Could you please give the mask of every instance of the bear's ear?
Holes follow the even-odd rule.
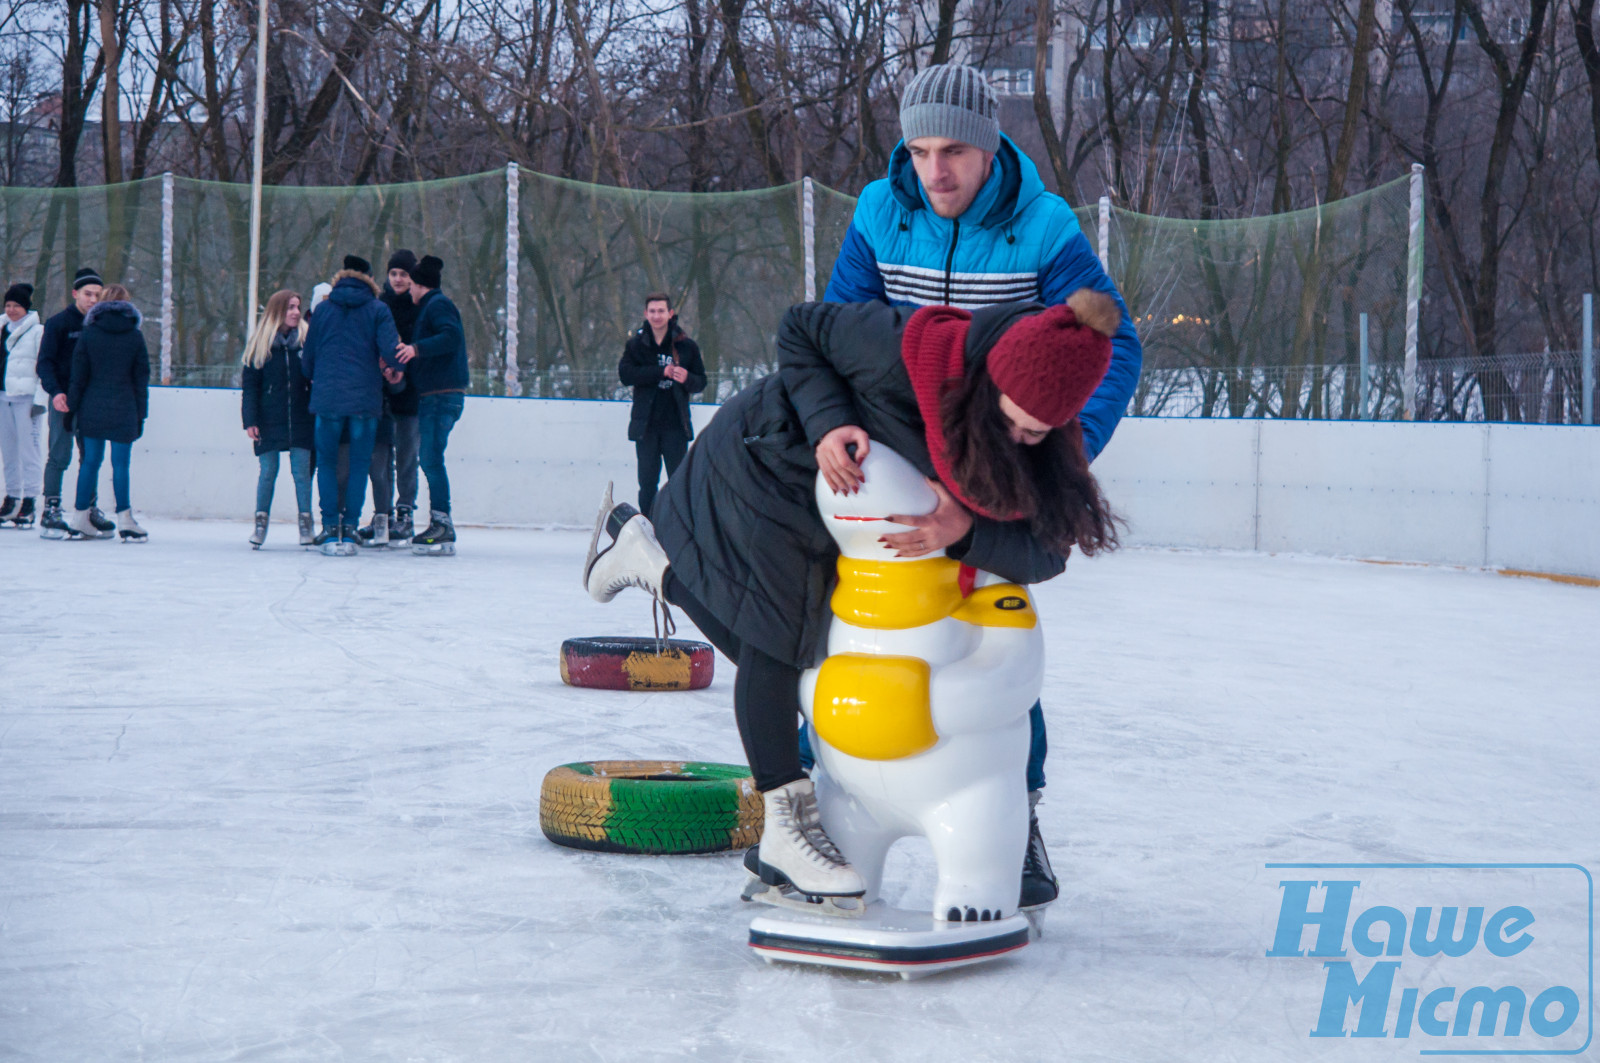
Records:
[[[1108,337],[1112,337],[1121,325],[1121,312],[1115,300],[1105,293],[1087,288],[1083,288],[1074,292],[1067,300],[1068,307],[1072,309],[1079,322]]]

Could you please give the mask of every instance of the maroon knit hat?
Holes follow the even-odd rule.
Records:
[[[1107,372],[1112,352],[1109,336],[1120,325],[1121,313],[1113,300],[1101,293],[1081,289],[1064,305],[1057,305],[1016,322],[995,342],[986,359],[988,373],[999,389],[1029,415],[1055,427],[1064,426],[1078,415]]]

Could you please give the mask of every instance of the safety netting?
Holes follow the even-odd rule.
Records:
[[[588,398],[621,397],[615,363],[650,291],[668,292],[703,352],[710,381],[706,399],[722,399],[775,366],[775,332],[785,308],[805,297],[808,250],[815,296],[821,297],[854,208],[854,198],[813,183],[737,193],[644,192],[506,170],[403,185],[332,188],[270,187],[263,190],[260,300],[283,287],[308,295],[352,253],[369,259],[380,276],[390,253],[401,246],[444,259],[444,289],[461,308],[477,394]],[[1395,417],[1400,410],[1406,299],[1408,190],[1404,180],[1319,208],[1244,220],[1196,221],[1110,211],[1108,265],[1138,321],[1146,367],[1130,412],[1168,416]],[[249,186],[183,179],[155,179],[83,190],[0,188],[0,267],[6,280],[30,279],[41,311],[64,305],[73,270],[87,264],[129,287],[142,310],[152,352],[160,351],[163,326],[163,195],[171,195],[171,331],[162,376],[175,385],[233,386],[245,338],[249,244]],[[1091,205],[1077,213],[1091,244],[1097,242],[1099,211]],[[517,242],[515,284],[508,287],[508,243]],[[1361,315],[1366,314],[1366,372],[1361,370]],[[515,237],[509,214],[515,189]]]

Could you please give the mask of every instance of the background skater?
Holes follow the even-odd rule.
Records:
[[[636,444],[639,488],[638,503],[641,513],[650,514],[656,497],[663,463],[669,479],[682,460],[693,435],[688,396],[703,391],[707,382],[698,345],[682,331],[666,293],[651,293],[645,300],[645,323],[630,336],[618,367],[620,382],[633,388],[633,400],[627,437]]]

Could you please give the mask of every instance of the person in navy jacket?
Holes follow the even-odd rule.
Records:
[[[950,63],[924,69],[907,86],[901,101],[902,139],[892,153],[888,176],[868,185],[861,194],[824,296],[827,302],[881,302],[908,306],[945,305],[969,309],[1020,300],[1058,305],[1082,287],[1112,295],[1122,314],[1113,338],[1111,367],[1079,416],[1087,455],[1091,461],[1105,447],[1131,399],[1143,362],[1140,341],[1125,304],[1065,200],[1046,190],[1034,164],[999,128],[997,98],[979,70]],[[1060,892],[1034,816],[1022,882],[1022,905],[1034,907],[1052,902]],[[1036,805],[1045,782],[1046,731],[1041,705],[1031,712],[1033,736],[1028,772],[1030,799]],[[841,428],[817,447],[818,465],[855,468],[848,446],[856,440]],[[955,540],[935,543],[937,552],[962,546]],[[802,733],[803,754],[811,759]]]
[[[415,552],[454,553],[455,536],[451,512],[450,486],[444,458],[450,432],[462,414],[470,376],[461,317],[456,305],[440,290],[444,262],[434,255],[426,255],[409,270],[412,282],[411,294],[417,308],[413,343],[401,345],[399,355],[419,396],[420,465],[428,484],[430,503],[430,526],[414,538]]]
[[[319,546],[332,542],[355,544],[385,386],[383,367],[398,371],[402,367],[396,353],[400,342],[392,314],[381,300],[367,260],[351,255],[344,258],[344,268],[334,275],[332,292],[312,316],[300,357],[302,371],[311,384],[310,411],[315,417],[316,478],[323,529],[313,542]],[[342,499],[338,485],[339,439],[349,430],[349,466]]]

